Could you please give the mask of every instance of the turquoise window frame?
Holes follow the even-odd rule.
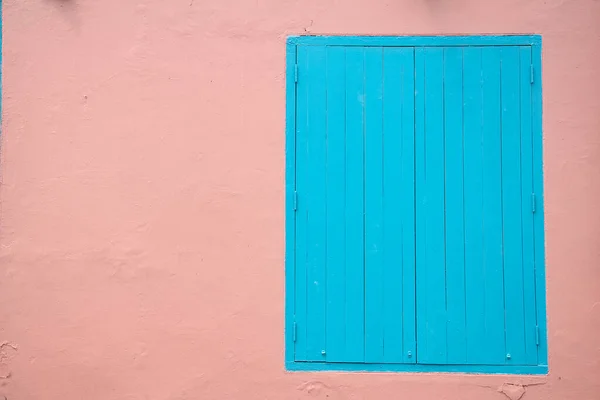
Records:
[[[285,367],[288,371],[403,372],[477,373],[475,374],[524,374],[539,375],[548,373],[546,306],[545,252],[543,185],[542,104],[542,39],[540,35],[491,35],[487,36],[289,36],[286,45],[286,142],[285,153],[286,157],[285,188],[286,194],[285,217]],[[296,114],[296,97],[295,70],[297,49],[299,45],[419,47],[454,46],[531,46],[534,80],[541,83],[532,88],[534,187],[534,191],[538,197],[537,207],[541,217],[534,221],[535,248],[536,258],[535,280],[536,286],[537,319],[539,330],[538,366],[462,365],[399,364],[339,363],[315,362],[298,362],[294,360],[294,326],[295,216]]]

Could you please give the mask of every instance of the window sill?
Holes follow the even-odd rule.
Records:
[[[548,374],[548,365],[442,365],[420,364],[402,364],[380,363],[367,364],[365,363],[335,363],[313,362],[286,362],[285,366],[287,371],[359,372],[394,372],[417,373],[447,373],[470,374],[507,374],[530,375],[544,375]]]

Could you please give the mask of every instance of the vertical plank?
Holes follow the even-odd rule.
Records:
[[[464,67],[464,200],[465,238],[465,288],[466,310],[467,358],[469,363],[485,363],[486,342],[484,313],[485,307],[485,283],[482,265],[483,265],[482,188],[482,93],[481,48],[472,47],[464,49],[463,57]]]
[[[512,47],[501,48],[501,95],[502,113],[501,117],[502,125],[502,189],[504,260],[505,303],[507,364],[513,364],[517,365],[525,363],[524,313],[523,300],[523,261],[521,200],[521,151],[519,109],[519,57],[518,48]]]
[[[443,74],[444,96],[445,185],[446,263],[447,309],[447,360],[449,364],[466,364],[466,321],[465,317],[464,252],[463,155],[463,123],[462,119],[463,105],[462,93],[463,89],[462,82],[463,67],[462,48],[444,48],[444,65]]]
[[[365,53],[365,315],[365,362],[383,362],[383,252],[383,178],[382,105],[383,94],[382,87],[382,67],[383,52],[382,48],[366,48]]]
[[[346,127],[346,157],[345,161],[346,173],[345,195],[346,199],[346,246],[345,250],[346,268],[346,291],[347,295],[345,312],[346,318],[346,362],[364,362],[364,356],[364,185],[364,49],[357,47],[348,47],[346,51],[345,83],[346,87],[346,111],[345,115]]]
[[[307,361],[307,285],[308,239],[308,214],[307,199],[302,194],[307,193],[310,189],[307,173],[308,145],[308,113],[309,95],[307,79],[299,79],[297,86],[296,137],[296,189],[298,193],[298,209],[296,213],[296,241],[295,262],[296,266],[295,277],[295,310],[296,328],[295,361]],[[308,46],[297,46],[297,59],[299,70],[305,74],[307,70],[308,60]]]
[[[402,48],[389,48],[384,50],[383,73],[383,188],[384,195],[383,200],[383,323],[384,362],[402,362],[402,321],[403,298],[402,275],[403,268],[402,259],[402,212],[400,206],[402,202],[402,172],[399,161],[403,155],[402,150],[402,86],[403,66],[401,56]]]
[[[308,86],[307,125],[308,144],[307,149],[307,178],[310,183],[310,189],[303,194],[306,198],[308,209],[308,219],[307,306],[307,359],[317,361],[324,360],[325,341],[326,273],[326,198],[327,194],[326,179],[326,134],[327,130],[326,99],[326,57],[325,46],[309,46],[305,78]]]
[[[425,321],[421,321],[418,328],[419,336],[426,336],[426,347],[419,349],[419,362],[434,363],[447,363],[446,288],[445,242],[444,158],[443,72],[443,48],[425,48],[422,53],[424,68],[424,122],[425,178],[422,188],[425,192],[425,204],[421,211],[425,220],[425,251],[421,255],[426,258],[422,267],[425,271],[417,271],[425,274],[427,278],[418,280],[417,301],[425,303]]]
[[[542,125],[542,111],[543,107],[542,92],[542,45],[540,36],[539,41],[531,47],[534,82],[532,86],[532,119],[533,153],[533,173],[534,191],[536,198],[536,212],[534,216],[534,246],[536,286],[537,324],[539,328],[538,363],[542,365],[548,365],[547,343],[546,298],[545,257],[544,200],[543,136]]]
[[[485,280],[485,294],[484,298],[485,310],[484,325],[485,323],[486,351],[481,361],[493,364],[503,364],[505,360],[504,325],[504,283],[502,259],[503,255],[502,228],[502,182],[501,159],[501,132],[500,77],[500,47],[487,47],[482,49],[483,139],[483,262]]]
[[[548,365],[547,341],[546,305],[545,252],[544,209],[543,149],[542,114],[543,105],[542,94],[542,48],[541,37],[531,48],[534,82],[532,86],[532,119],[533,153],[533,177],[534,191],[536,198],[536,211],[534,215],[534,243],[535,271],[537,322],[539,330],[538,363],[542,365]]]
[[[327,47],[327,69],[326,73],[327,81],[327,142],[326,167],[327,207],[327,268],[326,345],[326,361],[343,361],[345,356],[346,341],[345,328],[345,304],[346,300],[345,283],[346,278],[345,267],[345,148],[345,49],[341,47]]]
[[[427,282],[428,278],[426,264],[426,207],[427,203],[426,188],[425,128],[425,48],[414,48],[415,88],[415,182],[416,212],[415,216],[416,238],[416,256],[415,260],[416,268],[415,274],[416,286],[416,339],[417,351],[416,358],[418,363],[425,363],[429,362],[427,326],[427,303],[423,300],[428,296],[427,289]]]
[[[531,48],[527,46],[519,47],[520,107],[521,170],[522,182],[521,189],[522,201],[521,205],[522,213],[523,260],[523,297],[525,324],[525,363],[532,365],[537,364],[537,348],[535,336],[536,316],[535,281],[534,250],[534,216],[532,206],[533,178],[532,112],[531,114],[532,104],[530,75],[531,59]]]
[[[443,49],[439,48],[426,49],[425,58],[425,147],[427,163],[426,177],[427,189],[427,213],[426,217],[428,288],[428,315],[429,355],[437,363],[445,363],[447,359],[447,337],[445,247],[445,202],[444,193],[445,189],[444,146],[443,85]]]
[[[408,338],[408,345],[414,346],[414,233],[414,138],[414,89],[413,50],[402,48],[390,48],[384,50],[383,103],[383,236],[383,324],[384,362],[414,362],[414,350],[411,346],[411,358],[407,357],[404,348],[404,341]]]
[[[401,82],[401,156],[400,160],[402,173],[401,180],[401,192],[402,200],[401,205],[402,259],[402,279],[403,307],[402,311],[403,359],[405,363],[416,363],[416,317],[415,313],[416,305],[415,270],[416,266],[415,253],[415,227],[415,211],[416,207],[415,182],[416,175],[415,170],[415,62],[414,49],[401,49],[401,63],[402,67]]]
[[[295,254],[296,244],[296,211],[294,207],[296,186],[296,120],[296,85],[294,76],[297,59],[296,44],[286,43],[286,148],[285,152],[286,162],[286,199],[285,216],[286,220],[285,257],[285,354],[285,363],[294,362],[295,346],[294,342],[295,304],[295,264],[296,258]]]

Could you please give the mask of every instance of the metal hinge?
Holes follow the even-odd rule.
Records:
[[[530,65],[530,81],[532,85],[534,82],[534,69],[533,65]]]
[[[294,191],[293,198],[293,210],[295,211],[297,210],[298,202],[298,196],[296,191]]]
[[[540,346],[539,345],[540,341],[539,332],[539,326],[536,325],[535,330],[536,345]]]
[[[535,213],[536,211],[536,198],[535,193],[532,193],[532,213]]]
[[[294,75],[294,80],[297,84],[298,80],[298,66],[299,65],[295,64]]]
[[[293,337],[293,342],[296,342],[297,338],[297,325],[295,321],[293,324],[293,333],[292,331]]]

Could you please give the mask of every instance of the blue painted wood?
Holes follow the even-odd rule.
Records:
[[[542,112],[542,46],[541,39],[531,46],[534,81],[532,85],[532,125],[533,147],[533,176],[534,192],[536,196],[536,211],[534,215],[534,250],[535,262],[537,323],[539,327],[538,364],[543,365],[548,365],[546,309],[545,250],[544,211],[543,149]]]
[[[287,44],[286,49],[286,147],[285,151],[286,157],[286,200],[285,215],[286,225],[285,236],[285,312],[286,316],[285,323],[285,362],[292,362],[294,358],[294,343],[293,339],[295,306],[295,271],[296,257],[295,253],[296,247],[296,213],[294,209],[294,202],[296,187],[296,178],[295,174],[296,160],[296,87],[294,76],[296,61],[296,46],[292,44]]]
[[[364,130],[364,49],[356,47],[346,49],[346,67],[345,71],[346,81],[346,111],[345,115],[346,125],[346,224],[346,290],[348,294],[346,302],[346,361],[353,362],[364,362],[364,348],[365,333],[364,268]]]
[[[374,373],[383,372],[431,373],[490,374],[508,374],[531,375],[544,375],[548,373],[548,365],[529,366],[511,365],[447,365],[425,364],[405,364],[383,363],[374,364],[356,363],[332,363],[310,362],[296,362],[294,363],[286,363],[286,369],[289,371],[335,371],[368,372]]]
[[[404,266],[402,254],[404,245],[402,232],[403,206],[402,191],[404,187],[402,176],[402,167],[398,161],[404,156],[402,143],[403,135],[402,126],[404,116],[402,112],[404,63],[402,57],[404,49],[394,48],[383,49],[383,135],[382,139],[383,159],[383,170],[382,174],[383,186],[383,241],[381,249],[383,253],[383,299],[382,303],[383,321],[383,361],[388,362],[403,362],[403,272]]]
[[[483,175],[483,213],[482,217],[483,235],[483,260],[482,267],[485,280],[484,289],[484,306],[485,350],[476,361],[492,364],[501,364],[505,363],[504,293],[502,219],[502,209],[501,116],[500,91],[500,48],[496,47],[482,48],[482,65],[481,70],[483,103],[482,107],[483,129],[482,133],[483,137],[482,149]]]
[[[482,93],[482,48],[464,48],[463,60],[464,68],[463,76],[464,80],[464,200],[465,235],[465,287],[466,309],[467,359],[470,363],[485,364],[486,360],[485,311],[485,279],[483,271],[483,197],[482,192],[483,184],[482,129],[482,108],[483,104]]]
[[[537,45],[541,44],[541,36],[537,35],[513,35],[489,36],[486,35],[482,36],[292,36],[288,37],[288,43],[303,45],[355,46],[368,47],[372,46],[379,47],[383,46],[396,47],[425,47],[470,46],[504,46]]]
[[[295,257],[295,313],[291,319],[296,322],[295,361],[307,361],[307,274],[308,252],[308,239],[309,235],[308,228],[308,197],[303,195],[311,190],[310,181],[308,177],[308,128],[309,80],[305,78],[308,72],[308,48],[304,46],[297,46],[297,61],[299,68],[299,80],[296,86],[296,159],[295,174],[298,205],[296,212]]]
[[[447,336],[447,364],[463,364],[467,363],[466,342],[465,294],[464,211],[464,200],[463,129],[463,48],[444,48],[443,84],[444,90],[444,124],[445,196],[446,280]]]
[[[415,274],[414,237],[414,73],[414,49],[386,48],[383,55],[383,194],[383,325],[383,357],[385,362],[415,362],[415,296],[414,279]]]
[[[365,362],[383,362],[383,326],[383,256],[384,252],[383,243],[383,142],[382,138],[383,122],[382,118],[383,110],[382,63],[383,53],[381,48],[367,48],[365,53],[365,196]]]
[[[290,260],[288,243],[286,251],[286,302],[292,293],[294,317],[286,316],[286,366],[293,370],[336,370],[481,372],[486,373],[546,373],[547,347],[546,341],[541,143],[541,55],[539,37],[532,46],[514,47],[456,47],[424,49],[339,47],[297,46],[300,80],[295,88],[296,166],[286,159],[287,237],[295,236],[293,270],[295,284],[289,289]],[[408,267],[410,231],[406,229],[405,218],[411,220],[406,200],[396,209],[390,206],[410,192],[410,180],[416,193],[415,241],[417,274]],[[407,284],[411,275],[416,282],[416,297],[428,300],[416,303],[417,359],[419,363],[411,368],[407,352],[414,343],[407,321],[407,312],[416,308]],[[392,92],[387,87],[404,86],[404,75],[392,73],[414,63],[414,98],[404,91]],[[289,212],[294,185],[300,196],[293,235],[289,235]],[[294,319],[298,324],[294,359],[316,361],[311,363],[290,361],[290,345]],[[454,212],[461,200],[462,185],[464,248],[461,254],[459,243],[462,210]],[[531,204],[527,188],[538,195],[537,213],[526,213]],[[363,308],[370,300],[382,303],[378,314],[371,314]],[[325,292],[311,287],[311,274],[325,281]],[[367,231],[382,250],[370,254]],[[365,269],[365,258],[381,258],[375,269]],[[335,92],[344,94],[345,117],[339,118],[340,102]],[[412,165],[405,149],[414,147],[412,178],[406,175]],[[530,70],[527,64],[534,64],[534,85],[527,86]],[[442,224],[432,218],[442,201]],[[464,308],[457,307],[461,299],[460,280],[463,272]],[[414,115],[415,138],[405,124]],[[382,194],[369,194],[364,185],[379,187]],[[431,335],[438,324],[447,331],[440,337]],[[540,345],[535,346],[535,325],[540,325]],[[393,319],[396,308],[404,309],[401,319]],[[337,151],[341,137],[346,142],[344,152]],[[378,82],[382,97],[373,99],[368,93],[377,93]],[[389,250],[400,230],[399,246]],[[516,287],[503,287],[508,275]],[[371,345],[366,356],[374,362],[365,365],[365,347]],[[375,288],[381,290],[372,297],[363,297]],[[340,315],[340,296],[347,296]],[[504,345],[504,313],[506,317],[506,349]],[[506,194],[506,169],[511,179]],[[320,270],[315,269],[315,260],[322,258]],[[403,108],[413,100],[412,113]],[[455,138],[460,137],[465,142],[458,148]],[[380,75],[368,73],[371,64]],[[368,273],[380,279],[363,280]],[[364,332],[374,325],[370,339]],[[323,93],[315,102],[312,92]],[[460,334],[462,317],[466,336]],[[400,152],[396,166],[392,159]],[[445,272],[440,285],[439,271]],[[288,135],[291,116],[288,108]],[[338,168],[341,156],[344,169]],[[440,307],[440,289],[444,300]],[[321,213],[323,221],[314,218]]]
[[[418,363],[497,364],[536,364],[525,348],[535,348],[534,295],[533,270],[523,268],[523,257],[527,257],[522,219],[525,208],[522,202],[521,131],[528,124],[521,121],[520,96],[529,90],[525,78],[520,76],[519,47],[472,47],[464,49],[463,59],[455,60],[455,67],[449,66],[453,53],[461,49],[443,49],[444,72],[439,72],[439,49],[416,49],[417,82],[419,86],[419,68],[423,65],[423,111],[416,107],[416,116],[423,114],[423,144],[416,152],[424,151],[423,162],[417,162],[418,190],[421,207],[417,209],[418,258],[417,279]],[[439,129],[439,99],[440,85],[445,110],[456,105],[450,100],[464,96],[464,109],[444,112],[444,129]],[[462,161],[461,149],[456,147],[456,140],[448,139],[462,131],[455,120],[462,110],[464,120],[464,171],[457,171]],[[464,78],[463,94],[453,94],[453,86]],[[456,253],[464,243],[464,265]],[[436,211],[445,213],[445,227]],[[444,146],[444,154],[438,153],[441,140]],[[455,227],[464,228],[464,242],[460,236],[463,232]],[[460,76],[447,71],[460,70]],[[502,81],[501,68],[507,73]],[[467,335],[455,332],[463,328]],[[438,192],[445,185],[442,198]],[[508,133],[501,137],[501,128]],[[445,260],[440,257],[445,248]],[[417,124],[417,134],[422,128]],[[508,99],[501,104],[503,96]]]
[[[534,234],[534,214],[532,208],[531,192],[533,194],[533,159],[532,126],[532,105],[530,77],[530,68],[532,64],[531,55],[531,48],[527,46],[519,47],[519,78],[520,98],[519,102],[520,108],[520,131],[521,149],[520,153],[521,179],[521,203],[523,250],[522,256],[523,260],[523,303],[524,309],[525,363],[532,365],[537,365],[536,322],[535,275]]]
[[[417,211],[417,219],[424,219],[424,251],[418,255],[424,258],[417,270],[417,304],[422,304],[419,315],[420,320],[417,326],[418,363],[428,363],[443,364],[447,362],[447,325],[446,292],[445,235],[445,201],[444,197],[445,183],[444,158],[445,158],[444,145],[443,48],[426,48],[416,56],[423,59],[424,92],[422,98],[417,99],[424,102],[424,116],[423,131],[417,130],[417,135],[424,135],[424,164],[420,167],[424,168],[424,179],[416,191],[421,192],[424,199]]]
[[[415,245],[416,253],[415,292],[416,302],[416,323],[417,331],[416,336],[417,342],[416,357],[418,363],[427,362],[429,357],[427,349],[429,344],[428,336],[426,331],[427,321],[427,301],[418,301],[418,298],[427,296],[427,276],[426,219],[422,213],[427,206],[425,165],[426,161],[425,154],[425,56],[423,48],[416,48],[414,57],[415,61],[415,175],[415,229],[416,241]]]
[[[403,49],[399,50],[401,61],[401,123],[402,142],[401,147],[401,167],[402,171],[401,184],[401,207],[402,233],[401,239],[402,247],[402,290],[403,296],[402,307],[403,360],[407,363],[416,363],[416,286],[416,257],[415,253],[416,225],[416,185],[415,156],[414,152],[415,146],[415,82],[414,49]],[[390,193],[393,189],[389,188],[386,193]],[[395,157],[389,154],[388,158]],[[395,359],[394,355],[389,357]]]
[[[299,191],[301,196],[300,201],[306,203],[306,319],[305,325],[306,333],[306,359],[310,361],[324,360],[326,353],[326,199],[327,192],[326,177],[326,128],[327,124],[326,111],[326,48],[322,46],[309,46],[307,50],[299,53],[299,63],[303,61],[301,57],[306,57],[306,65],[299,83],[305,81],[307,98],[306,99],[306,172],[307,187]]]
[[[521,200],[521,152],[519,104],[519,53],[517,47],[501,48],[501,98],[502,112],[501,116],[502,126],[502,199],[503,217],[504,273],[505,299],[506,364],[522,364],[526,362],[525,351],[525,333],[523,295],[524,291],[523,282],[523,250]]]
[[[423,301],[427,303],[426,325],[422,325],[417,328],[428,336],[428,346],[424,355],[420,348],[419,353],[426,357],[426,362],[440,364],[447,362],[447,332],[445,238],[445,202],[444,195],[445,187],[444,154],[443,75],[443,48],[430,49],[425,49],[424,59],[425,91],[425,156],[426,160],[425,171],[427,204],[423,212],[426,222],[426,253],[427,297],[422,297],[417,286],[417,301]]]
[[[345,269],[346,259],[345,233],[346,229],[345,192],[346,182],[345,169],[345,90],[345,49],[341,47],[328,47],[326,51],[326,63],[327,115],[326,138],[327,153],[326,158],[327,224],[326,228],[327,236],[327,262],[326,266],[327,276],[326,296],[327,300],[326,313],[326,361],[344,361],[346,348],[346,331],[345,318],[346,296],[346,273]]]

